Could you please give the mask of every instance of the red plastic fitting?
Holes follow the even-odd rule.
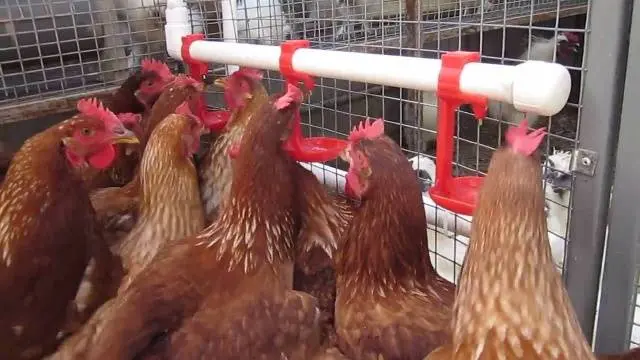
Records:
[[[284,150],[296,161],[309,162],[323,162],[335,159],[346,147],[349,144],[344,140],[326,137],[320,137],[304,138],[302,134],[300,115],[298,111],[295,116],[295,120],[293,124],[292,131],[288,139],[283,145]],[[295,51],[301,48],[310,48],[310,40],[290,40],[281,44],[281,53],[279,59],[280,72],[287,83],[297,86],[301,81],[308,92],[312,91],[315,84],[313,77],[307,74],[297,72],[293,69],[292,60]]]
[[[196,41],[205,40],[205,35],[201,33],[197,34],[192,34],[184,36],[182,38],[181,55],[184,63],[188,65],[189,69],[189,75],[195,79],[199,81],[203,81],[205,76],[208,71],[208,64],[193,59],[190,54],[190,47],[192,43]]]
[[[182,37],[181,55],[184,63],[188,66],[189,75],[193,78],[199,81],[203,81],[208,72],[208,64],[204,62],[195,60],[190,56],[190,47],[194,41],[198,41],[205,40],[205,35],[201,33],[197,34],[191,34]],[[230,112],[225,110],[213,111],[209,111],[205,104],[204,94],[198,99],[197,110],[197,114],[203,121],[205,126],[211,131],[221,131],[226,125],[230,116]]]
[[[438,81],[437,96],[441,99],[446,99],[459,105],[466,104],[471,104],[476,118],[482,119],[486,116],[488,100],[486,97],[462,93],[460,89],[460,77],[463,69],[466,64],[472,62],[480,62],[481,58],[480,53],[476,52],[455,51],[447,53],[442,56],[442,65]]]
[[[461,105],[466,103],[471,104],[476,118],[481,119],[486,116],[488,101],[486,97],[462,93],[460,89],[460,78],[463,68],[467,63],[480,61],[480,54],[476,52],[469,52],[458,51],[446,53],[442,57],[442,65],[439,76],[437,89],[438,103],[438,114],[436,156],[436,180],[434,186],[428,190],[432,199],[437,205],[454,212],[466,215],[471,215],[475,207],[478,192],[483,180],[481,177],[471,176],[454,178],[452,174],[453,156],[453,141],[455,126],[455,110]]]
[[[307,74],[297,72],[293,69],[292,60],[295,51],[301,48],[310,48],[310,40],[290,40],[284,42],[280,45],[281,49],[281,53],[279,59],[279,63],[280,71],[286,82],[290,83],[297,86],[299,82],[303,82],[306,90],[310,92],[314,88],[315,84],[313,77]]]

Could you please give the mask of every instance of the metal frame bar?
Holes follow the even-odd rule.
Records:
[[[626,80],[624,86],[624,100],[622,104],[613,193],[611,202],[609,230],[604,261],[601,298],[597,328],[595,347],[598,353],[618,353],[629,348],[629,337],[633,320],[635,306],[634,302],[636,289],[635,282],[638,254],[637,244],[640,237],[640,225],[637,221],[640,217],[640,193],[638,189],[638,180],[640,173],[640,144],[637,140],[637,135],[640,131],[640,124],[637,117],[640,108],[637,101],[640,97],[640,69],[637,65],[640,61],[640,0],[635,0],[632,15],[626,71]]]
[[[575,185],[573,189],[573,210],[571,216],[570,237],[564,275],[567,289],[583,331],[588,340],[592,340],[593,336],[605,237],[608,222],[607,218],[613,174],[615,149],[619,125],[619,118],[626,65],[627,43],[632,5],[630,1],[591,0],[588,16],[586,40],[585,63],[584,86],[582,96],[581,120],[578,131],[579,147],[598,152],[599,158],[594,176],[575,174]]]

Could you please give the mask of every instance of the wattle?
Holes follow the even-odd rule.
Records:
[[[116,149],[115,145],[111,144],[104,147],[102,149],[88,157],[88,161],[91,166],[97,169],[104,169],[110,166],[114,160],[116,156]]]
[[[346,176],[345,187],[344,191],[345,195],[351,198],[356,198],[356,194],[352,186],[351,181],[352,183],[351,178],[353,178],[354,175],[350,173],[349,172]]]

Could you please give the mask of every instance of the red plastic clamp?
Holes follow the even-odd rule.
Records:
[[[444,99],[451,100],[459,105],[464,103],[471,104],[473,110],[476,117],[480,119],[484,118],[487,113],[487,108],[488,100],[486,97],[467,94],[460,92],[460,76],[465,65],[472,62],[478,62],[482,59],[480,53],[476,52],[455,51],[444,54],[441,59],[442,63],[438,81],[437,92],[437,97]]]
[[[295,51],[301,48],[310,48],[310,40],[290,40],[284,42],[280,45],[281,49],[281,53],[279,59],[279,63],[280,71],[284,78],[287,82],[297,86],[299,82],[303,82],[306,90],[310,92],[313,88],[315,84],[313,77],[307,74],[297,72],[293,69],[292,60]]]
[[[196,41],[205,40],[205,35],[201,33],[197,34],[191,34],[182,37],[181,55],[184,63],[188,65],[189,69],[189,75],[193,78],[199,81],[204,81],[208,71],[208,64],[200,61],[194,60],[190,54],[190,47],[192,43]],[[198,100],[197,109],[198,107],[197,113],[203,121],[205,126],[211,131],[221,131],[226,125],[230,116],[230,112],[225,110],[217,111],[209,111],[205,104],[204,94]]]
[[[486,116],[488,101],[486,97],[467,94],[460,92],[460,76],[465,65],[471,62],[476,62],[480,60],[480,53],[456,51],[444,54],[442,58],[442,64],[438,81],[437,93],[438,99],[438,115],[436,153],[436,174],[435,184],[428,190],[432,199],[437,205],[454,212],[470,216],[474,210],[477,199],[478,191],[482,183],[483,178],[473,176],[453,177],[452,173],[453,151],[453,141],[455,130],[455,111],[461,104],[470,103],[476,116],[480,119]]]
[[[183,62],[189,66],[189,75],[195,79],[199,81],[203,81],[205,76],[208,71],[208,64],[193,59],[190,54],[190,47],[193,42],[203,40],[205,39],[205,35],[201,33],[197,34],[193,34],[187,35],[182,37],[181,56],[182,56]]]

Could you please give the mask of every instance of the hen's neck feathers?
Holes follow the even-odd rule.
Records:
[[[193,235],[204,228],[204,219],[196,171],[190,156],[186,154],[183,136],[190,126],[191,120],[182,115],[170,115],[154,130],[142,158],[140,168],[141,196],[139,220],[134,228],[122,241],[119,252],[122,256],[124,265],[131,273],[133,265],[145,266],[165,243]]]
[[[388,291],[409,291],[420,283],[427,284],[433,282],[428,280],[439,278],[431,264],[428,252],[426,233],[427,227],[420,186],[410,163],[402,154],[398,146],[389,139],[385,137],[365,146],[372,173],[370,180],[370,186],[362,200],[360,207],[354,210],[354,216],[345,238],[344,249],[339,252],[338,273],[347,283],[344,287],[355,292],[370,292],[384,294]]]
[[[339,240],[343,235],[344,231],[348,226],[352,216],[352,207],[348,201],[335,195],[330,195],[312,172],[297,164],[296,169],[296,180],[300,189],[301,196],[300,200],[302,203],[301,209],[305,220],[300,233],[309,237],[302,242],[304,251],[309,252],[316,246],[322,248],[327,255],[332,258],[339,245]]]
[[[170,115],[153,131],[140,163],[140,175],[142,195],[141,214],[163,206],[168,202],[167,196],[180,196],[178,187],[188,179],[189,186],[192,182],[191,179],[196,176],[194,164],[190,155],[185,153],[185,146],[183,135],[191,120],[187,119],[182,115]]]
[[[68,198],[70,202],[78,196],[66,196],[70,193],[77,194],[84,186],[81,180],[66,159],[61,142],[62,137],[70,135],[69,125],[73,122],[72,118],[50,128],[28,139],[14,156],[3,183],[0,186],[0,236],[1,262],[8,266],[10,265],[11,243],[29,235],[30,230],[35,226],[38,218],[49,211],[51,206],[55,206],[57,199]]]
[[[454,308],[454,348],[457,353],[457,358],[476,359],[507,357],[557,359],[594,359],[583,336],[560,277],[554,267],[549,246],[544,210],[544,197],[541,185],[541,170],[538,162],[530,157],[526,158],[509,150],[502,149],[496,152],[492,160],[481,191],[472,226],[470,245],[462,272],[457,298]]]
[[[227,149],[232,143],[240,140],[247,124],[254,119],[259,110],[269,99],[266,90],[259,82],[252,93],[253,97],[249,99],[246,106],[233,112],[224,132],[218,137],[208,153],[201,169],[201,175],[203,179],[203,186],[201,190],[205,204],[205,210],[209,219],[213,219],[219,210],[218,208],[227,196],[230,190],[233,172],[231,164],[231,160],[227,154]]]
[[[266,122],[273,122],[277,116],[291,116],[291,111],[273,114],[272,103],[265,103],[259,111],[258,119],[247,127],[243,136],[239,154],[233,162],[233,179],[229,196],[225,199],[220,216],[204,233],[198,236],[200,245],[210,247],[217,252],[217,261],[226,266],[229,271],[239,267],[247,274],[265,264],[276,266],[293,258],[293,240],[299,221],[294,199],[295,185],[291,175],[295,164],[281,149],[283,129]]]
[[[143,135],[140,140],[141,148],[144,148],[156,126],[169,115],[174,113],[177,107],[181,105],[187,98],[191,89],[184,87],[175,87],[171,86],[165,90],[164,90],[149,112],[148,116],[143,117],[142,121]]]

